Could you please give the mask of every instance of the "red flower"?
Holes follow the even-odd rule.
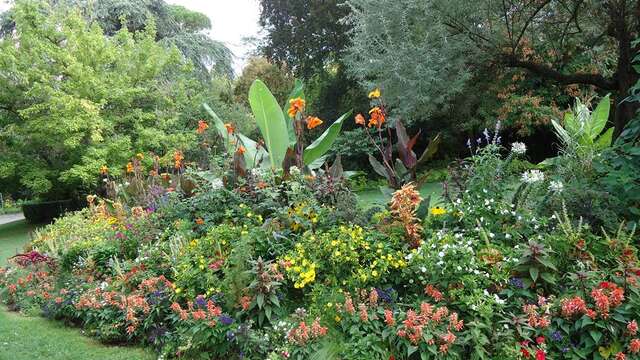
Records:
[[[633,320],[627,325],[627,329],[632,336],[635,336],[638,330],[638,325],[636,321],[637,320]]]
[[[544,336],[538,336],[536,339],[536,343],[539,345],[544,343],[545,341],[545,340]]]
[[[635,338],[630,341],[629,348],[630,352],[635,353],[636,353],[640,352],[640,339]]]
[[[536,360],[544,360],[546,359],[546,355],[544,351],[540,349],[539,348],[536,352]]]

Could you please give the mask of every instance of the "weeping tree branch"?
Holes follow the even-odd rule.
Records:
[[[525,61],[518,59],[514,56],[507,56],[504,62],[506,66],[514,68],[520,68],[525,69],[536,75],[546,79],[553,80],[561,84],[580,84],[593,85],[605,90],[609,90],[614,91],[618,89],[618,84],[614,79],[606,78],[599,74],[582,73],[566,74],[547,66],[531,61]]]

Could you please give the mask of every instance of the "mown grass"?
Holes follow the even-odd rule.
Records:
[[[373,206],[383,206],[389,202],[390,198],[386,196],[378,189],[371,189],[357,192],[358,200],[363,208],[369,208]],[[420,191],[423,198],[431,196],[430,201],[431,206],[435,205],[442,201],[442,183],[438,182],[431,183],[426,183],[421,186]]]
[[[150,351],[135,347],[105,346],[89,338],[82,335],[80,330],[67,327],[60,323],[37,317],[27,317],[19,314],[7,312],[5,307],[0,304],[0,360],[121,360],[119,359],[138,360],[156,359]],[[23,220],[3,225],[0,225],[0,266],[6,265],[7,259],[23,249],[24,244],[31,238],[29,234],[34,228]]]

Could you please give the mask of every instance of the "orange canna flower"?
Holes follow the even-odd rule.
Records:
[[[184,156],[182,152],[178,150],[176,150],[173,157],[174,159],[174,167],[177,169],[181,168],[183,164],[183,162]]]
[[[310,130],[322,124],[323,122],[322,120],[317,117],[310,116],[306,118],[307,129],[309,129]]]
[[[376,127],[380,128],[385,121],[385,115],[383,111],[378,107],[373,107],[369,112],[369,113],[371,117],[368,124],[368,127],[376,126]]]
[[[100,168],[100,174],[103,175],[108,175],[108,167],[106,165],[102,165]]]
[[[203,120],[199,120],[198,122],[198,126],[197,130],[196,130],[198,134],[203,134],[209,127],[208,123],[207,122]]]
[[[230,123],[225,123],[224,125],[228,133],[229,134],[233,134],[234,130],[235,130],[234,126]]]
[[[132,162],[128,162],[126,166],[126,172],[129,173],[133,173],[134,171],[134,167]]]
[[[203,225],[205,223],[203,219],[201,218],[197,218],[195,221],[197,225]]]
[[[298,98],[292,99],[288,102],[290,102],[290,107],[288,111],[288,113],[289,117],[294,118],[299,113],[303,112],[306,104],[305,100],[299,97]]]
[[[243,155],[246,151],[245,147],[241,145],[237,150],[237,152],[239,155]]]
[[[365,125],[365,119],[363,115],[359,113],[355,117],[355,123],[358,125]]]

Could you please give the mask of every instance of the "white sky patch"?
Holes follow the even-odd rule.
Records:
[[[260,32],[259,19],[259,7],[258,0],[166,0],[168,3],[181,5],[189,9],[201,12],[207,15],[211,19],[212,25],[212,29],[207,34],[214,39],[222,42],[231,49],[235,56],[234,63],[234,70],[238,75],[244,66],[248,57],[249,53],[253,50],[250,45],[244,44],[242,40],[249,37],[258,37]],[[0,0],[0,12],[7,10],[10,7],[9,0]]]
[[[231,49],[235,56],[234,65],[235,72],[239,74],[247,60],[249,52],[253,50],[250,45],[243,44],[243,39],[249,37],[258,37],[260,29],[258,22],[259,20],[259,7],[258,0],[166,0],[168,3],[181,5],[189,9],[197,11],[206,14],[211,20],[212,24],[212,28],[208,35],[214,39],[222,42]]]

